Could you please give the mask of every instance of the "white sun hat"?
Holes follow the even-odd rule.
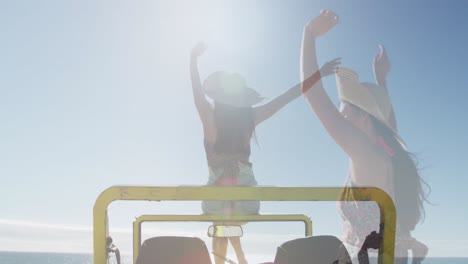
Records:
[[[386,89],[376,84],[367,82],[359,82],[359,77],[356,72],[348,68],[342,67],[338,67],[336,73],[336,80],[339,99],[342,101],[348,102],[362,109],[380,121],[392,131],[395,137],[406,151],[406,144],[391,124],[390,120],[390,116],[393,108],[390,97]]]

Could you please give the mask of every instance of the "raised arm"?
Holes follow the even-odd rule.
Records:
[[[360,156],[369,153],[365,146],[369,146],[367,136],[359,129],[352,124],[341,115],[338,110],[332,102],[324,89],[320,80],[313,85],[304,81],[303,85],[304,96],[319,119],[322,124],[329,134],[342,149],[352,158]],[[323,35],[336,25],[338,21],[338,17],[333,12],[324,10],[319,16],[314,19],[304,28],[301,58],[301,78],[311,75],[318,70],[316,55],[315,41],[317,37]]]
[[[307,90],[305,87],[312,87],[315,83],[319,82],[322,77],[325,77],[334,73],[336,68],[340,62],[338,58],[329,62],[320,70],[315,71],[315,72],[302,82],[299,83],[287,90],[286,92],[267,103],[261,106],[254,108],[255,120],[255,125],[257,125],[270,117],[279,110],[290,102],[298,97]]]
[[[388,73],[390,72],[391,66],[385,47],[379,45],[381,51],[374,56],[373,64],[373,68],[375,80],[377,84],[385,89],[389,94],[386,81]],[[389,118],[390,124],[396,132],[397,130],[397,126],[396,117],[392,106]]]
[[[202,89],[201,82],[198,70],[197,61],[199,56],[206,50],[206,46],[202,43],[198,43],[192,50],[190,58],[190,70],[192,86],[194,100],[196,108],[198,112],[203,125],[205,138],[209,140],[214,138],[215,129],[214,120],[214,116],[213,109],[210,103],[206,98],[205,94]]]
[[[254,118],[255,126],[259,124],[270,117],[286,105],[293,100],[297,98],[301,95],[300,84],[299,84],[289,89],[284,93],[267,103],[263,105],[254,108]]]

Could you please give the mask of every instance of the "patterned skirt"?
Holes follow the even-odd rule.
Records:
[[[253,172],[252,167],[239,161],[237,169],[234,177],[224,175],[232,175],[228,168],[221,167],[217,168],[209,167],[209,177],[207,185],[214,186],[256,186],[257,184]],[[202,201],[202,209],[204,214],[217,215],[224,215],[228,216],[237,215],[250,215],[259,213],[260,205],[260,201]]]

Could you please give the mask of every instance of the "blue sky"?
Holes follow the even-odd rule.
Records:
[[[388,82],[401,134],[411,150],[418,155],[423,176],[432,188],[426,219],[414,232],[415,236],[428,244],[431,256],[468,256],[467,223],[468,211],[463,203],[468,184],[466,164],[468,144],[465,103],[467,97],[468,77],[466,73],[468,6],[461,1],[258,1],[3,1],[0,5],[0,123],[0,175],[1,179],[0,250],[69,251],[91,251],[92,208],[99,193],[111,185],[201,185],[207,181],[207,170],[202,141],[202,129],[192,99],[188,65],[189,54],[193,45],[202,40],[209,46],[199,63],[202,79],[215,70],[224,69],[242,73],[251,85],[267,98],[272,99],[299,81],[299,59],[302,27],[323,8],[328,8],[340,15],[340,23],[329,34],[318,40],[317,49],[320,64],[336,57],[342,57],[343,64],[358,71],[362,81],[372,81],[372,59],[380,43],[386,46],[392,65]],[[258,147],[253,143],[251,157],[258,182],[262,185],[289,186],[341,186],[346,175],[347,158],[326,133],[304,100],[300,97],[257,128]],[[111,232],[125,240],[134,217],[146,213],[186,211],[200,213],[199,204],[152,204],[114,203],[110,208]],[[264,203],[261,212],[288,213],[303,209],[314,220],[314,233],[340,235],[341,225],[334,204],[280,206]],[[336,98],[335,78],[330,77],[323,82],[331,97]],[[74,239],[72,245],[56,242],[59,236]],[[23,233],[31,229],[30,237]]]

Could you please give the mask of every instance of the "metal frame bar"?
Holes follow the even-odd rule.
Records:
[[[119,200],[138,200],[161,201],[173,200],[182,201],[222,200],[227,201],[252,200],[267,201],[338,201],[349,198],[340,196],[343,187],[215,187],[211,186],[195,187],[160,187],[138,186],[113,186],[102,192],[98,197],[95,203],[93,211],[93,232],[94,264],[102,264],[106,263],[106,238],[108,235],[108,228],[107,209],[110,203]],[[379,205],[380,211],[380,222],[384,225],[382,249],[379,250],[379,263],[390,264],[394,262],[395,231],[396,223],[396,213],[394,204],[392,200],[382,189],[373,188],[353,188],[353,201],[375,201]]]

